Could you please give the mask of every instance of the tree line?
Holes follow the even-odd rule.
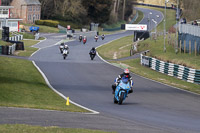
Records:
[[[101,23],[111,23],[115,22],[119,20],[127,20],[130,15],[131,15],[133,10],[132,3],[133,0],[39,0],[41,4],[41,19],[51,19],[67,21],[76,22],[74,23],[89,24],[90,22]],[[2,0],[2,5],[9,5],[13,1],[11,0]]]
[[[43,19],[55,19],[67,21],[70,21],[78,23],[87,24],[91,22],[106,23],[110,23],[115,22],[119,20],[127,20],[131,13],[133,8],[131,3],[134,2],[139,2],[160,5],[164,5],[165,0],[39,0],[41,3],[42,10],[41,17]],[[193,0],[192,2],[188,0],[179,0],[180,4],[183,9],[183,17],[185,17],[189,20],[193,20],[198,19],[200,18],[200,5],[199,0]],[[9,4],[13,1],[11,0],[1,0],[3,6],[4,5],[11,5]],[[170,0],[170,3],[174,3],[175,6],[177,0]]]
[[[40,0],[42,8],[42,14],[41,18],[44,19],[53,19],[76,22],[77,23],[87,24],[91,22],[100,23],[100,24],[105,23],[111,23],[115,22],[119,20],[127,20],[130,15],[131,15],[133,10],[132,3],[133,0]]]

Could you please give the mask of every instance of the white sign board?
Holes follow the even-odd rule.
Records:
[[[125,30],[130,30],[143,31],[147,31],[147,25],[141,24],[125,24]]]

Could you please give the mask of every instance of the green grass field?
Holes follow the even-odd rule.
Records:
[[[75,106],[71,104],[70,106],[66,106],[66,101],[54,92],[47,86],[43,78],[36,68],[33,65],[31,61],[24,60],[5,57],[0,57],[0,71],[1,69],[0,76],[0,106],[18,107],[33,108],[44,109],[55,110],[59,110],[77,112],[87,112],[87,111]]]
[[[143,12],[142,12],[138,10],[138,19],[137,17],[136,21],[134,21],[134,24],[138,24],[143,18],[144,16]]]
[[[98,51],[100,55],[101,56],[105,59],[116,59],[126,57],[130,55],[130,49],[132,45],[132,42],[133,36],[126,36],[128,37],[124,37],[120,39],[114,41],[110,43],[105,45],[98,48]]]
[[[118,66],[126,68],[130,69],[132,72],[142,76],[145,77],[152,79],[156,81],[158,81],[172,86],[176,87],[193,92],[200,94],[200,86],[196,84],[189,83],[182,80],[178,79],[177,78],[168,76],[165,74],[160,73],[153,70],[147,67],[143,66],[140,65],[140,59],[131,59],[133,60],[117,61],[113,61],[110,63],[114,63],[121,64],[121,66],[119,64]]]
[[[0,125],[0,132],[3,133],[115,133],[113,132],[106,132],[98,130],[82,129],[78,129],[66,128],[52,127],[44,127],[38,126],[22,125],[23,124],[19,125],[19,124],[14,125],[10,125],[6,124],[8,125]]]
[[[39,32],[44,33],[58,33],[59,31],[59,29],[54,27],[52,27],[41,25],[33,25],[34,26],[40,27],[39,28]],[[33,24],[21,24],[27,26],[33,26],[31,25]]]
[[[25,50],[24,51],[20,50],[17,50],[15,53],[15,55],[19,56],[23,56],[28,57],[33,53],[39,49],[32,47],[31,46],[36,44],[40,42],[41,41],[33,40],[24,40],[21,42],[25,42],[24,43]]]

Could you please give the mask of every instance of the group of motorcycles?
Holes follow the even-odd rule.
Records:
[[[129,82],[128,83],[128,79],[124,78],[123,77],[117,86],[115,90],[114,97],[113,101],[114,101],[115,104],[117,104],[121,105],[124,100],[125,100],[127,96],[128,97],[129,92],[131,88],[131,86]],[[68,57],[69,52],[69,48],[67,44],[63,43],[61,43],[59,47],[60,51],[63,56],[63,59],[66,59],[67,55]],[[90,51],[89,54],[92,61],[95,57],[96,55],[96,51],[94,46]],[[83,44],[85,44],[87,40],[86,36],[82,37],[82,35],[80,35],[79,38],[80,43],[82,40],[83,42]],[[98,38],[97,34],[94,39],[97,43]],[[101,38],[103,41],[105,37],[105,35],[102,35]]]
[[[68,57],[69,52],[69,48],[67,44],[63,43],[61,43],[59,47],[60,51],[63,56],[63,59],[66,59],[67,55]]]
[[[95,35],[94,40],[95,38],[95,42],[97,42],[99,37],[97,36],[99,35]],[[104,41],[105,36],[103,33],[101,36],[102,41],[103,39]]]
[[[82,40],[84,45],[85,44],[86,44],[87,41],[87,37],[85,36],[80,35],[79,38],[80,43]],[[97,42],[99,38],[98,35],[95,35],[94,40],[95,38],[95,42]],[[101,36],[102,41],[103,40],[105,39],[105,35],[103,33]]]
[[[85,36],[80,35],[79,38],[80,43],[82,40],[83,42],[84,45],[87,41],[87,37]]]

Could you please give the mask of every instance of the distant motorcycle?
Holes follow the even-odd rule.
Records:
[[[126,98],[131,88],[131,87],[130,83],[129,83],[127,78],[122,78],[120,81],[120,82],[116,88],[115,90],[114,99],[114,103],[122,104],[122,103]]]
[[[105,35],[102,35],[101,38],[103,41],[105,37]]]
[[[94,36],[96,37],[94,38],[97,43],[98,37],[98,36]]]
[[[81,43],[82,39],[82,35],[79,36],[79,40]]]
[[[66,59],[67,55],[68,57],[69,51],[66,49],[64,49],[63,52],[63,59]]]
[[[85,44],[87,40],[87,38],[85,36],[83,39],[83,44]]]

